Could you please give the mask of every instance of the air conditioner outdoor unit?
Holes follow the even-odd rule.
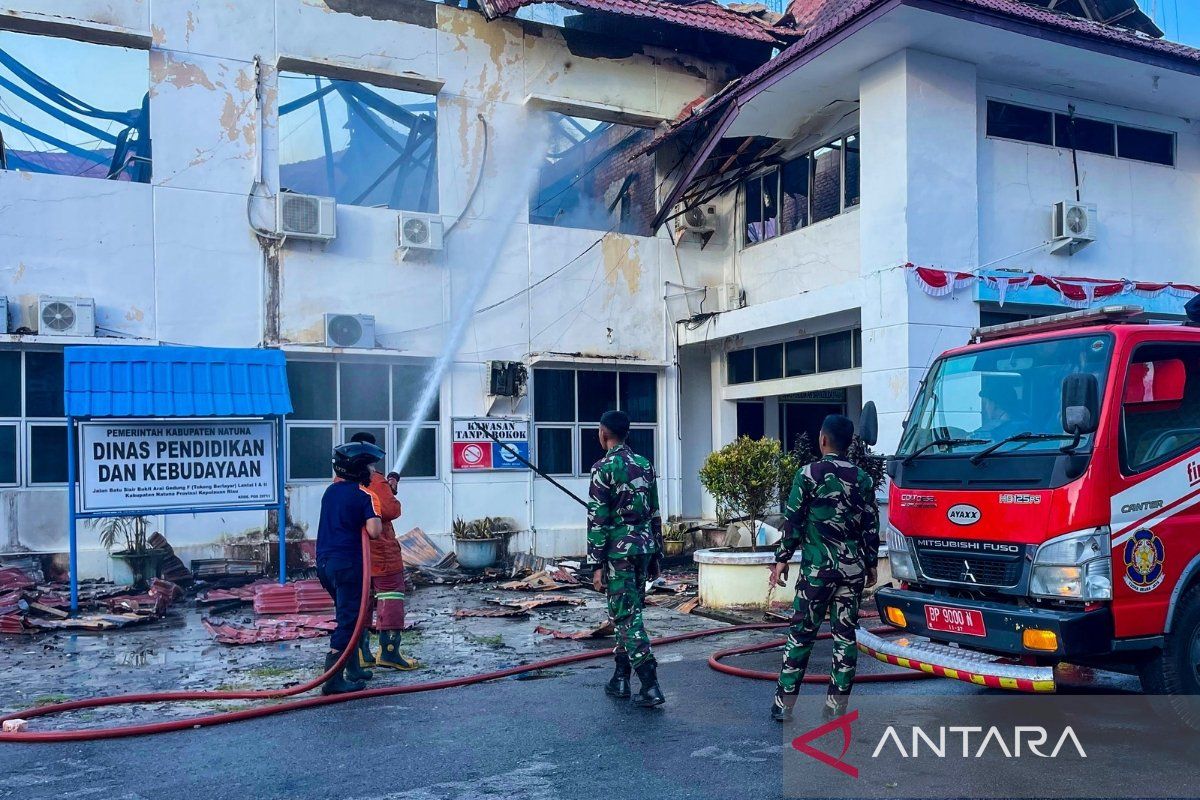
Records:
[[[7,333],[8,331],[8,307],[7,298],[3,297],[0,297],[0,334]]]
[[[727,283],[716,286],[716,303],[718,311],[723,312],[735,310],[743,308],[746,304],[744,291],[737,283]]]
[[[490,366],[490,384],[489,395],[497,397],[520,397],[524,395],[528,375],[526,367],[521,362],[491,361]]]
[[[717,213],[716,206],[712,204],[699,204],[688,209],[674,218],[675,230],[678,234],[688,233],[700,235],[712,234],[717,228]]]
[[[290,238],[308,239],[326,241],[336,238],[336,202],[334,198],[286,192],[280,192],[277,197],[277,233]]]
[[[1054,204],[1052,215],[1052,253],[1072,255],[1095,240],[1097,232],[1097,212],[1096,205],[1067,201]]]
[[[95,337],[95,304],[92,298],[40,296],[37,304],[36,315],[38,335],[45,336]]]
[[[399,215],[398,230],[398,239],[400,248],[435,251],[443,250],[443,241],[444,227],[440,216],[405,212]]]
[[[324,316],[327,347],[368,349],[376,347],[375,318],[371,315],[358,315],[327,313]]]

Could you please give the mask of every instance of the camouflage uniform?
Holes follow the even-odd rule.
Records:
[[[649,637],[644,628],[642,616],[646,580],[653,564],[662,553],[662,528],[655,470],[647,459],[634,453],[625,445],[617,445],[592,467],[588,523],[588,563],[595,568],[604,568],[607,585],[608,608],[616,630],[616,653],[627,653],[633,669],[652,659]]]
[[[867,571],[875,567],[879,546],[879,520],[873,481],[864,471],[839,457],[828,455],[797,472],[785,510],[784,534],[776,550],[776,562],[787,562],[798,548],[802,554],[784,661],[776,691],[781,695],[796,695],[806,669],[815,637],[825,618],[829,615],[833,644],[833,664],[828,692],[831,697],[845,697],[851,691],[857,661],[856,634],[860,604]]]

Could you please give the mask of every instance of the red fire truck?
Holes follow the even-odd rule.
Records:
[[[1063,661],[1138,674],[1147,692],[1200,695],[1200,325],[1200,312],[1192,325],[1144,324],[1138,308],[1116,306],[976,330],[969,345],[943,354],[929,369],[908,416],[896,455],[889,459],[889,521],[886,533],[893,583],[875,595],[883,620],[921,638],[862,636],[859,647],[881,660],[983,685],[1029,691],[1054,691],[1053,666]]]

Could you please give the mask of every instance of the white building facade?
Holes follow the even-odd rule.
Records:
[[[61,405],[61,349],[71,344],[130,343],[282,348],[287,354],[294,410],[286,425],[289,527],[312,539],[332,445],[369,430],[394,458],[411,426],[421,429],[401,480],[402,530],[418,526],[446,546],[454,518],[511,517],[521,531],[510,547],[547,556],[584,551],[583,510],[529,470],[455,471],[454,421],[501,415],[528,423],[533,459],[577,494],[585,494],[598,414],[615,405],[634,417],[634,445],[657,462],[666,513],[698,517],[714,513],[695,476],[706,454],[739,435],[774,436],[789,444],[834,410],[855,417],[866,399],[881,408],[881,451],[892,449],[925,367],[983,322],[1069,309],[1053,284],[1018,288],[995,275],[1199,284],[1200,55],[1103,25],[1032,11],[1015,0],[839,0],[794,44],[731,90],[719,91],[801,33],[738,36],[604,14],[536,23],[420,0],[357,2],[297,0],[227,5],[185,0],[25,0],[0,11],[0,119],[7,169],[0,171],[0,288],[9,308],[0,342],[0,551],[58,553],[66,550],[65,431]],[[184,556],[220,556],[222,541],[270,529],[264,513],[160,518],[153,523]],[[277,202],[301,194],[336,198],[332,239],[278,238]],[[1070,256],[1052,253],[1051,206],[1076,199],[1095,208],[1094,241]],[[94,302],[95,336],[49,334],[45,298]],[[474,307],[427,415],[418,401],[466,303]],[[1178,317],[1188,292],[1144,287],[1117,298]],[[529,376],[524,397],[492,396],[491,363],[519,363]],[[445,234],[440,250],[400,245],[402,224],[413,219]],[[83,575],[110,570],[93,530],[82,529]],[[951,276],[949,292],[933,297],[908,264]],[[667,220],[681,200],[705,213],[692,233]],[[684,114],[684,121],[652,147],[653,129]],[[61,128],[63,110],[84,127]],[[331,347],[330,333],[359,340]]]

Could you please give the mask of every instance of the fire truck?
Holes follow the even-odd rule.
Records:
[[[915,397],[895,455],[889,458],[889,518],[885,535],[893,581],[874,595],[882,619],[909,635],[888,638],[862,633],[859,648],[883,661],[981,685],[1025,691],[1054,691],[1054,666],[1064,662],[1138,674],[1147,693],[1200,695],[1200,298],[1188,304],[1189,324],[1149,324],[1137,307],[1115,306],[978,329],[968,345],[944,353],[932,364]]]

